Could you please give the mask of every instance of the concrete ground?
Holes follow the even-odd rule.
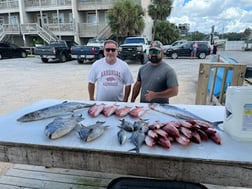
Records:
[[[90,68],[91,64],[78,64],[76,60],[71,61],[64,63],[41,63],[40,59],[36,58],[26,58],[24,59],[10,59],[0,60],[0,86],[1,90],[0,97],[0,117],[4,115],[12,112],[18,109],[44,99],[54,99],[77,100],[88,100],[87,83],[87,75]],[[211,56],[210,56],[203,60],[186,58],[188,59],[165,59],[165,62],[171,65],[177,73],[179,82],[179,95],[170,100],[170,104],[195,104],[195,93],[197,84],[199,63],[204,62],[210,62]],[[219,53],[235,59],[242,63],[252,66],[252,51],[220,51]],[[137,72],[141,65],[130,60],[129,65],[135,80]],[[13,166],[11,163],[0,163],[0,176],[4,174],[7,170]],[[210,188],[234,188],[232,187],[209,186]]]

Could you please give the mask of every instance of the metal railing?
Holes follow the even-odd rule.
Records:
[[[102,37],[106,38],[110,37],[111,33],[109,28],[107,24],[103,23],[105,24],[98,24],[84,23],[80,23],[79,26],[79,31],[80,37]],[[110,36],[107,36],[108,35]]]
[[[72,4],[71,0],[25,0],[25,7],[30,7],[28,8],[35,7],[33,8],[38,7],[45,7],[60,6],[71,6]]]
[[[24,34],[36,34],[40,36],[45,42],[49,43],[51,41],[58,40],[58,37],[52,32],[45,28],[40,27],[37,23],[28,23],[26,24],[21,24],[21,33]]]
[[[18,0],[7,0],[5,1],[0,1],[0,9],[9,10],[14,9],[18,9],[19,7],[19,5]]]

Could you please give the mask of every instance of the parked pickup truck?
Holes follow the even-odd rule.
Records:
[[[61,62],[65,62],[72,59],[71,52],[71,47],[79,45],[73,41],[70,41],[60,40],[58,41],[52,41],[46,46],[39,46],[35,48],[35,55],[40,57],[42,62],[46,63],[50,60],[58,60]]]
[[[71,52],[72,56],[76,56],[77,60],[77,62],[81,64],[87,62],[94,62],[94,61],[99,59],[103,57],[104,55],[103,56],[104,39],[99,39],[93,38],[88,41],[87,45],[75,46],[71,48]]]
[[[124,60],[125,59],[135,59],[140,60],[141,64],[145,64],[148,60],[147,54],[149,46],[148,41],[145,37],[127,37],[122,45],[119,46],[119,57]]]

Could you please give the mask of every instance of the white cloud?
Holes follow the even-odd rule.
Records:
[[[177,24],[190,23],[190,32],[197,31],[204,33],[210,33],[212,25],[215,25],[215,31],[219,33],[234,32],[243,32],[246,28],[250,27],[252,30],[252,0],[173,0],[173,8],[171,14],[168,18],[170,22]]]

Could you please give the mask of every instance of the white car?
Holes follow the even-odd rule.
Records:
[[[169,49],[173,47],[184,43],[188,41],[186,40],[179,40],[174,42],[170,45],[163,45],[164,52],[165,52]]]

